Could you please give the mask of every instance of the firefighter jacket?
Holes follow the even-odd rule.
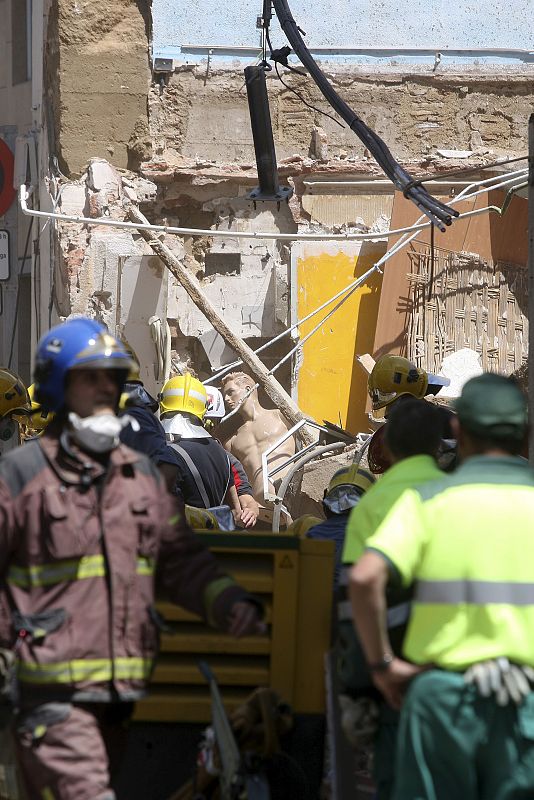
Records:
[[[157,471],[148,458],[120,444],[103,464],[75,448],[59,425],[43,437],[18,448],[0,460],[0,571],[2,591],[1,645],[15,646],[18,656],[18,680],[23,704],[59,699],[86,701],[134,700],[143,695],[158,647],[158,620],[153,608],[155,585],[165,598],[225,629],[231,607],[236,601],[252,599],[232,579],[220,572],[214,559],[186,525],[176,499],[167,493]]]

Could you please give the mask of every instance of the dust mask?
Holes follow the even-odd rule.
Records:
[[[72,428],[71,433],[74,440],[84,449],[93,453],[103,453],[111,451],[118,446],[120,434],[124,427],[131,425],[134,431],[139,431],[139,422],[128,415],[118,417],[112,413],[106,413],[82,418],[72,411],[68,416]]]

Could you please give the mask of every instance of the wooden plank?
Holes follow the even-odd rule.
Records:
[[[269,685],[270,677],[269,658],[254,660],[249,657],[244,658],[217,656],[209,658],[209,664],[219,684],[229,686],[248,686],[253,687]],[[185,657],[167,655],[159,659],[154,673],[151,679],[151,684],[194,684],[205,685],[205,679],[201,674],[198,668],[198,659]]]
[[[202,618],[186,610],[180,606],[175,605],[169,602],[162,601],[157,603],[157,610],[162,615],[166,622],[191,622],[202,623]],[[265,611],[265,615],[264,619],[267,624],[270,624],[272,619],[272,605],[270,596],[260,598],[264,604]],[[257,591],[256,594],[262,594]]]
[[[226,634],[206,628],[198,630],[186,630],[182,629],[175,634],[163,634],[161,638],[161,648],[163,652],[190,653],[210,654],[212,653],[264,655],[271,653],[271,640],[266,636],[244,637],[240,639],[235,639]]]
[[[173,690],[153,691],[145,698],[137,703],[134,717],[135,721],[166,722],[211,723],[211,702],[207,685],[205,690],[195,692],[183,690],[179,691]],[[250,688],[246,687],[241,691],[234,689],[223,691],[223,700],[225,707],[229,713],[243,703],[250,693]]]
[[[252,350],[221,318],[216,308],[207,297],[193,271],[186,267],[187,256],[184,256],[184,263],[150,230],[140,229],[139,232],[157,256],[184,288],[193,302],[229,346],[242,360],[245,366],[248,367],[258,384],[264,389],[276,406],[292,426],[306,419],[295,402]],[[313,444],[316,440],[315,431],[305,424],[298,434],[304,445]],[[130,205],[128,211],[130,219],[135,222],[146,225],[148,221],[136,206]],[[196,268],[196,261],[191,264]]]

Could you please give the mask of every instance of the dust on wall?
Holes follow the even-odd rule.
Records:
[[[150,157],[151,145],[148,129],[147,93],[150,84],[149,43],[151,21],[149,0],[115,0],[111,3],[100,0],[52,0],[47,35],[46,72],[46,91],[50,105],[50,125],[60,168],[68,177],[80,175],[91,157],[104,157],[117,167],[137,169],[141,161]]]
[[[419,159],[439,149],[453,149],[479,151],[490,149],[495,153],[525,152],[528,115],[534,104],[533,67],[461,73],[404,72],[398,71],[370,73],[348,65],[327,75],[333,85],[353,109],[383,138],[398,159]],[[224,163],[253,162],[254,157],[248,110],[241,69],[207,69],[203,66],[183,66],[176,71],[165,86],[152,88],[149,97],[150,128],[156,156],[171,162],[186,158]],[[277,154],[280,160],[295,154],[308,156],[314,128],[320,125],[324,130],[331,158],[363,158],[365,147],[348,128],[308,107],[291,91],[282,85],[270,73],[268,88]],[[285,75],[286,84],[298,91],[306,102],[324,111],[332,111],[309,77]]]

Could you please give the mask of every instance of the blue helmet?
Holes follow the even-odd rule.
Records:
[[[58,411],[64,404],[65,379],[68,371],[73,369],[94,368],[114,369],[124,371],[124,381],[133,365],[132,359],[122,343],[108,333],[106,328],[103,324],[88,318],[75,318],[51,328],[41,339],[38,344],[34,368],[35,400],[48,411]]]

